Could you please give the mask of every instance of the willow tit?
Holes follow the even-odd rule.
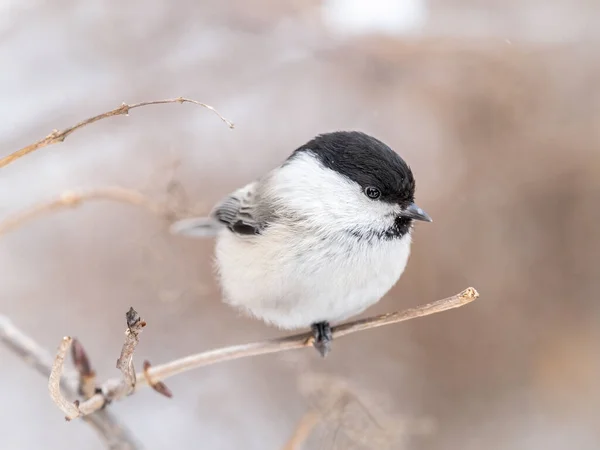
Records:
[[[216,262],[225,302],[281,329],[313,328],[315,346],[324,357],[329,350],[331,338],[330,322],[340,321],[360,313],[380,300],[395,284],[405,269],[410,251],[413,220],[432,222],[430,216],[414,203],[415,181],[411,170],[402,158],[384,143],[364,133],[353,131],[321,134],[297,149],[279,166],[262,177],[233,192],[216,205],[208,217],[182,219],[171,226],[171,233],[197,237],[216,236]]]

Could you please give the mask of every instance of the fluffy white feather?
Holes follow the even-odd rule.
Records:
[[[314,156],[306,151],[252,186],[263,205],[267,205],[277,216],[277,220],[264,229],[260,235],[239,235],[225,229],[218,233],[216,248],[216,263],[224,295],[224,301],[282,329],[304,328],[321,321],[338,321],[359,313],[379,300],[396,282],[404,271],[409,256],[411,240],[410,233],[398,239],[359,239],[349,235],[349,231],[358,228],[384,230],[391,227],[399,206],[371,200],[364,195],[359,185],[336,172],[322,166]],[[268,213],[257,211],[258,215]]]

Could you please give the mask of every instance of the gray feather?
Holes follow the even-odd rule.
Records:
[[[188,218],[177,221],[171,225],[169,230],[171,234],[195,237],[213,237],[217,235],[219,231],[224,228],[223,224],[211,217],[198,217],[196,218]]]
[[[258,182],[253,182],[237,190],[225,198],[215,206],[208,217],[204,217],[183,219],[171,225],[170,230],[174,234],[197,237],[213,237],[226,226],[233,232],[240,235],[258,235],[267,225],[267,221],[259,218],[264,215],[258,214],[257,201],[258,201],[257,190]]]
[[[258,182],[253,182],[239,189],[227,197],[213,209],[211,216],[229,228],[232,232],[242,235],[253,235],[260,234],[267,225],[265,221],[260,220],[257,207],[258,203]]]

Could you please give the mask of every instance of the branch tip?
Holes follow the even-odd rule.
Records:
[[[127,326],[130,332],[135,332],[133,329],[137,327],[139,324],[140,326],[141,327],[146,326],[141,324],[141,319],[139,315],[136,310],[135,311],[132,306],[126,313],[126,318]]]
[[[479,292],[473,287],[469,287],[459,294],[459,296],[467,301],[472,301],[476,299],[480,296]]]
[[[78,339],[74,338],[71,345],[71,355],[76,369],[79,376],[78,389],[79,394],[86,398],[86,399],[91,397],[97,392],[96,383],[96,374],[92,369],[90,361],[84,348]]]
[[[62,142],[72,133],[90,124],[106,118],[122,115],[128,116],[131,109],[152,105],[175,103],[192,103],[205,108],[217,115],[230,129],[234,129],[234,124],[224,117],[213,107],[200,102],[196,100],[179,97],[178,98],[161,100],[149,101],[132,104],[123,103],[118,107],[114,109],[86,119],[72,126],[62,130],[53,130],[50,134],[34,143],[20,149],[0,159],[0,168],[4,167],[22,157],[41,148],[58,143]]]
[[[82,376],[89,376],[93,375],[93,371],[87,354],[84,348],[78,339],[73,338],[71,348],[71,356],[73,360],[75,366],[78,372]]]

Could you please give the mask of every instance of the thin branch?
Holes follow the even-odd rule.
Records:
[[[14,214],[0,223],[0,236],[14,230],[27,222],[57,211],[65,209],[78,207],[84,202],[100,200],[108,200],[142,207],[157,215],[163,214],[161,207],[137,191],[118,187],[104,187],[82,191],[65,191],[58,198],[38,204],[29,209]]]
[[[52,399],[66,415],[66,419],[69,420],[79,416],[78,404],[70,401],[61,393],[60,384],[62,376],[62,372],[64,365],[64,361],[72,341],[71,337],[66,336],[62,340],[58,348],[56,356],[54,361],[52,367],[48,383],[49,392]]]
[[[83,346],[77,339],[73,339],[71,346],[71,356],[76,369],[79,376],[78,389],[79,394],[83,396],[86,400],[90,398],[96,393],[96,375],[94,370],[92,370],[91,364]]]
[[[136,384],[136,375],[132,360],[134,351],[139,341],[139,335],[146,324],[134,309],[130,308],[126,314],[127,328],[125,332],[125,339],[120,356],[115,366],[122,372],[122,378],[117,380],[113,379],[103,385],[99,392],[83,402],[67,400],[61,391],[60,380],[64,365],[65,358],[73,339],[69,337],[65,337],[58,348],[49,379],[48,386],[51,398],[64,413],[67,420],[71,420],[81,416],[86,416],[102,408],[113,400],[118,400],[134,392]]]
[[[314,338],[311,332],[287,337],[218,349],[193,355],[164,364],[152,367],[147,374],[155,381],[159,381],[180,373],[200,367],[240,358],[254,356],[307,347],[311,346]],[[479,295],[475,289],[470,287],[456,295],[431,303],[419,307],[359,320],[340,325],[332,328],[333,339],[337,339],[352,333],[421,317],[462,306],[475,300]]]
[[[308,438],[316,425],[318,424],[319,418],[319,414],[315,411],[308,411],[299,421],[292,435],[283,447],[283,450],[301,450],[302,446]]]
[[[281,338],[223,348],[192,355],[164,364],[147,368],[143,373],[137,375],[136,391],[140,386],[151,386],[167,378],[190,370],[209,365],[236,359],[303,348],[312,346],[313,336],[311,332]],[[475,288],[469,287],[460,293],[444,299],[415,308],[359,320],[340,325],[332,328],[333,339],[336,339],[353,333],[417,318],[463,306],[477,299],[479,295]],[[102,387],[102,394],[98,394],[80,404],[77,413],[74,417],[88,414],[106,405],[106,394],[122,381],[118,379],[110,379]],[[62,369],[61,352],[57,356],[58,363],[54,367],[59,374]],[[55,402],[68,416],[69,412],[61,402]]]
[[[6,317],[0,315],[0,341],[9,349],[29,365],[46,378],[50,377],[53,358],[46,350],[42,348],[32,339],[20,330]],[[84,417],[83,418],[102,438],[110,449],[119,450],[130,450],[141,449],[140,445],[127,429],[108,410],[104,409]],[[66,374],[59,379],[62,390],[71,398],[77,398],[76,375]]]
[[[315,373],[306,368],[299,377],[299,390],[307,399],[310,406],[309,410],[319,415],[318,424],[321,429],[332,431],[334,444],[341,434],[355,443],[368,443],[370,448],[392,448],[393,443],[410,435],[426,434],[431,432],[431,425],[425,420],[409,420],[390,414],[377,396],[373,396],[371,392],[365,392],[349,383],[346,379],[322,373]],[[294,434],[298,433],[298,428]],[[301,427],[300,423],[297,428]]]
[[[150,362],[146,359],[143,364],[143,374],[145,379],[148,385],[153,389],[160,394],[170,398],[174,397],[171,391],[162,381],[155,382],[151,379],[148,373],[149,369],[152,367]]]
[[[51,367],[53,363],[52,355],[39,346],[36,342],[16,327],[8,317],[0,315],[0,340],[5,346],[38,372],[47,378],[50,375]]]
[[[54,130],[44,138],[34,143],[22,148],[7,156],[0,159],[0,168],[4,167],[18,159],[38,149],[51,145],[62,142],[72,133],[88,125],[103,119],[115,116],[128,115],[130,110],[141,107],[152,105],[174,103],[192,103],[208,109],[214,113],[233,130],[234,124],[224,117],[213,107],[195,100],[179,97],[177,98],[143,102],[130,105],[124,103],[119,107],[107,112],[91,117],[63,130]]]
[[[139,335],[146,324],[139,316],[137,312],[132,308],[126,313],[127,328],[125,335],[125,340],[120,357],[117,361],[117,367],[122,373],[124,382],[123,385],[123,390],[120,396],[130,395],[135,390],[136,380],[136,373],[133,364],[133,355],[139,341]]]

